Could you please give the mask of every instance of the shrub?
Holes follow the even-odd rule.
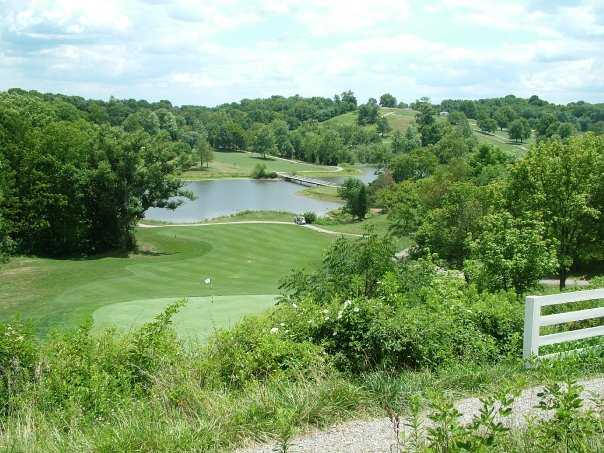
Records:
[[[303,214],[305,221],[307,224],[311,224],[315,223],[317,219],[317,215],[313,212],[312,211],[308,211]]]
[[[254,168],[251,173],[251,177],[255,179],[276,178],[277,176],[276,172],[270,172],[267,170],[267,166],[264,164],[257,164]]]
[[[11,323],[5,324],[0,323],[0,411],[5,414],[10,408],[10,403],[15,397],[33,377],[33,372],[38,356],[38,349],[30,329],[25,325],[16,321]]]
[[[286,380],[291,379],[310,370],[320,372],[327,364],[321,348],[307,341],[293,341],[287,338],[287,326],[283,323],[273,325],[263,318],[250,318],[243,321],[230,330],[219,331],[210,341],[205,352],[202,365],[207,383],[212,386],[223,386],[242,387],[256,381],[264,381],[277,378]]]

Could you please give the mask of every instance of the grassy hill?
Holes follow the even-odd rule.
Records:
[[[534,135],[533,135],[523,143],[519,143],[509,139],[507,130],[498,130],[493,133],[486,133],[479,130],[475,120],[469,120],[475,136],[479,142],[493,145],[511,153],[516,156],[520,156],[524,154],[535,141]]]
[[[292,269],[314,265],[319,262],[323,251],[334,237],[292,225],[242,224],[186,227],[139,228],[136,233],[141,252],[137,254],[92,257],[87,259],[71,259],[15,258],[0,270],[0,319],[10,319],[18,313],[23,319],[33,319],[39,332],[43,334],[52,328],[75,327],[91,316],[104,327],[112,324],[125,328],[148,320],[169,302],[184,297],[195,297],[181,319],[188,319],[187,324],[177,325],[185,335],[197,330],[203,338],[210,328],[225,326],[246,314],[260,312],[272,303],[274,294],[278,294],[278,281]],[[208,306],[208,296],[230,296],[214,300],[213,308]],[[212,286],[201,283],[208,277],[212,279]]]
[[[410,124],[414,123],[417,112],[408,109],[390,108],[380,108],[380,112],[387,120],[393,130],[397,130],[404,132]],[[333,126],[357,124],[357,111],[349,112],[332,118],[322,123],[324,124],[328,124]],[[373,126],[364,126],[367,127],[375,127]]]

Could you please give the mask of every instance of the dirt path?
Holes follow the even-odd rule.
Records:
[[[196,227],[217,225],[250,224],[265,224],[288,225],[292,225],[310,229],[321,233],[333,235],[340,235],[356,237],[363,237],[359,234],[340,232],[334,231],[322,228],[316,225],[309,224],[303,225],[298,225],[293,222],[279,221],[250,220],[248,221],[243,221],[204,223],[169,224],[162,224],[156,225],[140,223],[137,225],[142,228],[155,228],[178,227]]]
[[[294,438],[291,442],[290,452],[390,452],[395,444],[395,437],[390,420],[386,418],[371,420],[353,421],[336,426],[326,431],[317,431]],[[514,402],[512,414],[506,424],[511,427],[522,427],[526,422],[527,417],[548,415],[534,408],[539,401],[538,394],[542,390],[542,386],[525,389]],[[594,394],[604,398],[604,378],[597,378],[578,382],[585,388],[582,397],[586,406],[590,406],[590,399]],[[457,402],[456,407],[462,415],[462,422],[466,423],[470,421],[474,415],[478,414],[481,404],[479,398],[467,398]],[[238,450],[239,453],[268,453],[274,450],[275,444],[269,444]],[[402,431],[408,434],[408,428],[403,427],[405,421],[401,421]]]

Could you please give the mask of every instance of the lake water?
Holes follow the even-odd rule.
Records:
[[[196,199],[192,201],[187,200],[179,207],[173,211],[161,208],[150,208],[145,215],[147,219],[171,222],[193,222],[232,214],[246,210],[271,210],[301,213],[308,211],[312,211],[319,215],[325,215],[328,211],[339,208],[341,204],[313,199],[297,194],[305,188],[300,185],[278,180],[247,180],[226,179],[222,180],[188,182],[184,187],[195,195]]]

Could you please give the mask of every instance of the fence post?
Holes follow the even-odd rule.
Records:
[[[535,297],[527,296],[525,303],[524,331],[523,346],[523,357],[526,363],[533,356],[538,355],[539,347],[538,342],[540,330],[540,324],[539,320],[541,312],[541,306],[538,300]]]

